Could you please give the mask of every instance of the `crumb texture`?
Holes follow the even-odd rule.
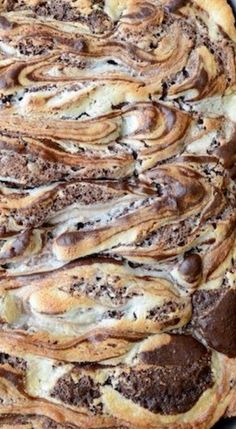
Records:
[[[209,429],[221,418],[236,415],[236,245],[236,32],[233,11],[226,0],[0,0],[0,428],[7,429]]]

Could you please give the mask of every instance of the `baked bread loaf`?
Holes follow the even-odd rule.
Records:
[[[225,0],[0,0],[0,428],[7,429],[209,429],[221,418],[236,415],[236,74],[236,32],[233,11]]]

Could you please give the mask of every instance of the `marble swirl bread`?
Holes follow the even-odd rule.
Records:
[[[210,429],[219,419],[236,415],[236,186],[236,87],[235,60],[236,34],[233,12],[225,0],[0,0],[0,429]]]

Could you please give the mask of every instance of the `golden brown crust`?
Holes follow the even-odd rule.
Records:
[[[225,357],[214,352],[211,358],[197,342],[191,343],[191,358],[188,357],[181,341],[181,359],[185,359],[185,371],[190,371],[196,376],[194,365],[202,365],[206,374],[210,369],[207,390],[203,393],[199,390],[190,393],[190,398],[193,394],[198,396],[198,402],[188,411],[175,415],[166,414],[159,410],[160,405],[164,410],[166,405],[160,404],[157,397],[155,404],[146,403],[143,409],[140,405],[144,399],[138,395],[129,397],[133,393],[124,389],[124,374],[131,379],[138,376],[142,380],[145,374],[152,373],[152,377],[162,377],[163,383],[168,374],[162,367],[164,365],[162,351],[164,347],[167,352],[174,346],[174,356],[169,354],[169,372],[173,371],[179,372],[181,361],[178,356],[179,350],[179,336],[155,336],[132,347],[136,350],[135,356],[132,349],[114,366],[114,362],[109,365],[109,360],[99,367],[78,367],[71,365],[66,366],[50,359],[44,360],[26,354],[24,360],[11,355],[1,355],[1,365],[0,369],[1,383],[0,393],[2,400],[1,412],[3,422],[23,422],[29,419],[33,423],[37,415],[38,424],[53,421],[58,428],[61,423],[62,427],[91,428],[101,425],[106,428],[115,427],[132,427],[149,428],[156,427],[185,428],[196,427],[200,425],[211,426],[225,411],[234,398],[234,393],[229,388],[229,381],[235,374],[235,364]],[[145,364],[145,358],[155,350],[155,358],[159,363],[159,367],[155,366],[154,361]],[[78,392],[78,396],[71,395],[71,389]],[[144,392],[147,380],[144,377]],[[178,406],[174,400],[172,407]],[[152,412],[148,411],[148,407],[153,408]],[[182,403],[181,407],[190,407]],[[178,375],[173,382],[177,383]],[[87,388],[86,394],[83,387]]]
[[[236,415],[236,249],[235,178],[236,138],[235,96],[236,92],[235,53],[236,34],[233,13],[226,0],[209,1],[203,0],[0,0],[0,427],[6,429],[198,429],[210,429],[221,417]]]
[[[217,0],[213,2],[210,2],[206,0],[193,0],[199,7],[203,9],[209,14],[209,18],[213,20],[235,43],[236,41],[236,37],[235,20],[233,12],[229,4],[223,0]]]
[[[233,398],[233,390],[229,388],[229,379],[235,376],[235,364],[224,356],[214,352],[211,357],[195,340],[186,339],[182,344],[181,336],[173,336],[164,335],[155,336],[133,346],[128,353],[124,354],[114,368],[114,361],[105,360],[103,365],[95,367],[85,366],[77,367],[73,365],[58,365],[56,361],[48,359],[43,360],[26,354],[25,359],[17,358],[11,355],[1,355],[0,380],[0,393],[2,400],[2,405],[0,411],[3,421],[20,421],[19,415],[23,415],[22,421],[29,419],[33,422],[38,415],[38,424],[44,421],[53,421],[64,428],[75,427],[94,428],[98,426],[103,428],[120,427],[126,428],[135,426],[139,428],[168,427],[188,428],[199,425],[211,426],[227,409]],[[152,373],[152,377],[161,377],[164,384],[172,370],[177,373],[173,383],[178,383],[178,377],[182,377],[190,371],[193,377],[197,377],[201,387],[194,387],[195,391],[189,391],[189,400],[197,394],[198,402],[190,408],[190,403],[184,405],[184,396],[181,400],[182,404],[172,397],[173,393],[170,389],[169,394],[173,401],[171,407],[186,407],[186,411],[177,415],[165,414],[165,404],[159,402],[158,397],[153,396],[155,402],[145,403],[141,393],[134,394],[133,379],[142,381],[145,394],[150,396],[150,392],[146,386],[148,382],[147,375]],[[162,352],[167,353],[169,369],[164,369],[165,358]],[[178,361],[180,352],[186,363],[181,370],[182,360]],[[188,352],[182,348],[187,346],[191,340],[191,348]],[[204,368],[204,372],[195,372],[198,366]],[[203,393],[201,389],[207,382],[208,388]],[[15,399],[14,407],[10,402],[13,394]],[[151,360],[146,361],[149,355],[153,356]],[[128,377],[128,382],[124,382],[124,377]],[[155,366],[155,362],[159,362],[159,367]],[[186,353],[192,353],[190,358]],[[181,398],[181,388],[178,394]]]

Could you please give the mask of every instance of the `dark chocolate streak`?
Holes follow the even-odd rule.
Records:
[[[208,346],[213,348],[218,351],[227,355],[231,358],[236,358],[236,290],[226,290],[202,290],[195,293],[193,297],[193,316],[192,323],[195,333],[196,333],[205,340]]]
[[[129,368],[120,366],[114,370],[112,367],[103,368],[106,374],[105,380],[101,386],[111,386],[125,397],[145,408],[155,413],[168,414],[176,414],[185,412],[192,408],[204,391],[213,385],[213,379],[211,371],[211,353],[202,345],[190,336],[184,336],[176,335],[171,337],[170,343],[155,350],[140,353],[139,357],[143,361],[144,367],[140,366]],[[51,392],[51,396],[58,399],[63,402],[70,405],[89,408],[91,412],[95,411],[99,414],[102,406],[98,400],[101,394],[99,384],[95,384],[92,378],[88,375],[83,375],[76,382],[69,373],[59,379]],[[101,368],[95,366],[92,371],[95,373]],[[78,368],[78,378],[80,373],[80,368]],[[147,369],[146,365],[151,365]]]
[[[27,362],[21,358],[12,356],[8,354],[4,353],[0,353],[0,364],[2,365],[7,364],[11,366],[18,371],[24,373],[27,367]]]
[[[26,230],[26,231],[19,235],[13,242],[11,246],[8,250],[4,251],[4,253],[0,253],[0,261],[2,258],[2,260],[6,259],[13,258],[22,254],[27,247],[30,241],[31,236],[31,232],[30,230]]]
[[[190,0],[170,0],[167,5],[166,7],[169,12],[173,13],[177,11],[181,8],[185,6],[189,3],[190,3]]]
[[[183,261],[180,265],[179,270],[180,272],[189,283],[193,283],[194,282],[201,276],[202,270],[202,260],[200,255],[196,254],[190,254],[186,256],[185,256]]]
[[[20,415],[14,414],[4,415],[0,416],[0,428],[2,424],[3,425],[12,425],[6,427],[10,427],[14,428],[16,424],[17,425],[27,425],[26,428],[35,429],[39,427],[38,424],[41,423],[41,424],[40,428],[45,429],[73,429],[77,428],[73,425],[69,424],[60,424],[48,417],[43,416],[39,414],[28,414],[24,413],[24,415]]]
[[[140,356],[143,362],[150,365],[165,366],[181,366],[190,365],[195,362],[206,356],[207,352],[206,348],[201,344],[190,336],[178,335],[173,335],[169,344],[164,345],[159,348],[145,352],[140,353]]]
[[[63,402],[75,406],[83,406],[89,408],[93,407],[93,401],[100,397],[99,387],[95,385],[95,384],[91,377],[87,376],[82,376],[76,383],[70,375],[65,375],[57,381],[57,382],[51,393],[51,396],[61,400]]]
[[[14,372],[9,371],[1,367],[0,368],[0,377],[4,378],[7,380],[16,387],[19,391],[24,392],[23,381],[22,376],[19,374],[17,374]]]
[[[226,144],[220,147],[216,150],[216,154],[221,158],[223,159],[224,164],[225,168],[229,169],[229,170],[234,167],[236,160],[236,129],[230,141]]]
[[[25,65],[26,64],[17,64],[9,68],[9,70],[0,74],[0,89],[9,89],[19,84],[19,80],[18,80],[20,72],[24,69]]]
[[[9,21],[8,20],[6,17],[2,16],[0,16],[0,28],[5,29],[3,30],[8,30],[13,28],[14,24]]]
[[[195,340],[189,337],[174,336],[169,344],[164,346],[150,352],[144,352],[140,355],[146,364],[153,365],[150,368],[141,370],[133,369],[123,373],[119,378],[117,390],[125,397],[155,413],[168,414],[176,414],[186,412],[192,408],[204,391],[213,385],[210,354],[206,349]]]
[[[201,70],[195,83],[195,85],[198,90],[200,94],[200,96],[205,89],[206,89],[208,82],[208,75],[205,69],[201,69]]]

